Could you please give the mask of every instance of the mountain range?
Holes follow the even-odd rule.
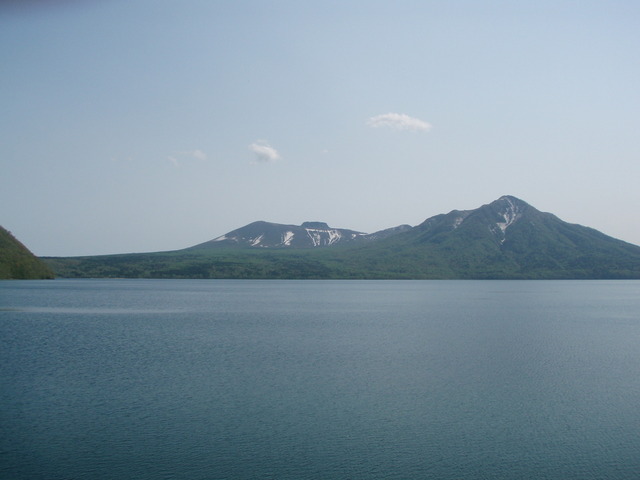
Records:
[[[354,242],[373,241],[388,237],[400,232],[410,230],[411,226],[403,225],[368,234],[347,229],[332,228],[323,222],[304,222],[301,226],[279,224],[262,221],[257,221],[209,241],[190,248],[203,249],[225,247],[287,248],[302,248],[325,247]]]
[[[45,259],[58,275],[73,277],[219,278],[246,278],[479,279],[640,279],[640,247],[616,239],[590,228],[565,222],[550,213],[541,212],[518,198],[508,195],[473,210],[457,210],[431,217],[415,227],[404,225],[369,234],[348,229],[332,228],[322,222],[306,222],[299,226],[260,221],[249,224],[208,241],[183,250],[155,253]]]

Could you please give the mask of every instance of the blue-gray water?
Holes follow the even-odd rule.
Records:
[[[637,479],[640,471],[640,281],[282,281],[58,280],[0,282],[0,476],[4,479],[440,479]]]

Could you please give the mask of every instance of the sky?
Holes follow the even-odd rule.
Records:
[[[162,0],[7,0],[0,2],[0,223],[38,256],[71,256],[175,250],[201,243],[257,220],[288,224],[316,221],[369,233],[402,224],[416,225],[436,214],[479,207],[505,195],[513,195],[568,222],[588,226],[631,243],[640,244],[640,3],[635,0],[438,1]]]

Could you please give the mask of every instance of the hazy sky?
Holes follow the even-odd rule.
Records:
[[[203,242],[256,220],[293,224],[321,220],[332,226],[371,232],[400,224],[418,225],[428,217],[455,209],[473,209],[510,193],[571,223],[582,224],[640,245],[640,1],[574,1],[553,0],[519,1],[313,1],[18,0],[0,2],[0,223],[38,255],[62,256],[173,250]]]

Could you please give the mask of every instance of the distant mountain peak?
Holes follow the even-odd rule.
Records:
[[[330,227],[326,222],[307,221],[299,225],[281,224],[262,221],[257,221],[190,248],[195,249],[229,247],[236,247],[267,249],[328,247],[333,245],[357,242],[373,242],[413,229],[408,225],[402,225],[378,231],[370,234],[348,229]]]
[[[497,214],[502,217],[502,221],[495,222],[498,227],[503,235],[504,235],[507,229],[519,220],[521,219],[525,211],[531,207],[525,202],[513,196],[505,195],[490,204],[492,206],[496,209]]]
[[[323,222],[312,221],[308,221],[303,223],[302,223],[301,227],[303,228],[312,229],[316,229],[329,230],[330,228],[328,224]]]
[[[524,201],[512,195],[504,195],[500,197],[495,201],[504,201],[506,200],[514,202],[526,204]]]
[[[520,210],[522,211],[528,208],[532,208],[528,203],[514,196],[510,195],[504,195],[489,204],[495,208],[506,207],[513,210]]]
[[[299,248],[324,247],[340,243],[349,242],[367,236],[364,233],[346,229],[332,228],[325,222],[304,222],[301,226],[294,225],[273,223],[262,221],[257,221],[223,235],[203,244],[197,245],[193,248],[230,247],[275,248]]]

